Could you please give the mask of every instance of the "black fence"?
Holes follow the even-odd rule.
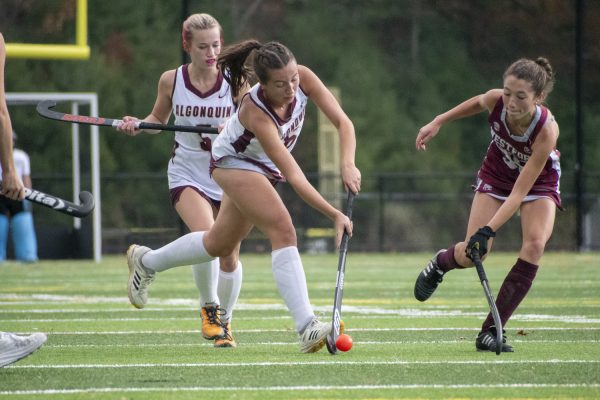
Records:
[[[363,252],[390,252],[433,251],[451,244],[464,238],[473,193],[471,188],[475,173],[383,173],[363,178],[364,189],[354,201],[354,235],[351,250]],[[176,238],[187,231],[170,205],[166,174],[122,174],[102,177],[102,241],[104,254],[123,253],[129,244],[137,242],[153,247],[160,246]],[[577,213],[573,174],[563,173],[561,189],[565,211],[557,212],[554,233],[546,249],[561,251],[600,250],[600,174],[587,174],[584,180],[586,191],[583,197],[583,231],[584,243],[580,249],[577,240]],[[41,258],[91,258],[91,218],[82,220],[81,229],[73,229],[73,219],[34,205],[34,218],[37,229]],[[331,235],[331,222],[305,204],[287,183],[277,187],[292,216],[297,229],[300,250],[307,252],[328,252],[334,250]],[[521,241],[521,229],[518,214],[502,228],[494,245],[496,250],[518,251]],[[68,176],[33,176],[34,184],[38,189],[67,198],[71,197],[71,181]],[[270,245],[261,233],[255,229],[244,242],[241,250],[245,252],[270,252]],[[332,201],[344,205],[346,195],[340,192]],[[311,173],[309,180],[318,186],[319,176]],[[82,190],[91,190],[83,184]],[[83,176],[82,183],[90,180]]]

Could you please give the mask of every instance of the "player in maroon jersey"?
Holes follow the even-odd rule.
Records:
[[[416,150],[426,150],[427,143],[436,136],[443,125],[451,121],[487,111],[492,140],[479,170],[465,240],[438,252],[418,276],[413,292],[417,300],[424,301],[431,296],[447,272],[454,269],[473,267],[469,252],[477,245],[482,257],[491,249],[496,232],[520,209],[523,240],[518,259],[506,277],[498,293],[496,303],[503,327],[529,291],[535,277],[544,248],[552,233],[556,208],[561,208],[559,185],[560,172],[559,155],[556,145],[559,134],[559,127],[549,109],[542,105],[554,86],[554,76],[549,60],[540,57],[535,60],[518,59],[503,74],[503,89],[492,89],[485,93],[474,97],[437,116],[429,123],[420,129],[416,139]],[[495,351],[497,345],[492,316],[488,315],[476,340],[476,349],[482,351]],[[514,351],[504,338],[502,345],[502,352]]]

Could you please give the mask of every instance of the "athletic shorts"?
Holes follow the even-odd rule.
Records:
[[[274,185],[279,182],[283,182],[286,180],[282,176],[275,171],[272,173],[260,165],[252,162],[248,160],[230,156],[225,156],[218,160],[213,160],[211,163],[211,172],[216,168],[232,169],[236,169],[245,170],[256,172],[264,176]]]
[[[192,186],[181,186],[173,188],[169,189],[171,203],[174,208],[177,203],[184,189],[189,188],[193,190],[205,199],[217,209],[221,208],[220,207],[221,201],[216,200],[211,198],[196,187]]]
[[[18,201],[10,199],[4,196],[0,196],[0,213],[11,217],[20,212],[29,211],[28,202],[26,201]]]
[[[511,192],[509,191],[495,187],[478,177],[476,183],[473,187],[474,191],[487,194],[499,200],[506,201]],[[543,198],[547,198],[553,201],[560,210],[563,210],[560,194],[557,191],[537,190],[536,190],[534,186],[521,202],[529,202]]]
[[[176,142],[172,155],[168,165],[168,182],[173,204],[177,202],[181,193],[184,188],[188,187],[192,188],[204,197],[208,199],[213,203],[220,203],[222,197],[223,191],[212,178],[209,171],[211,156],[209,151],[190,149],[180,145]]]

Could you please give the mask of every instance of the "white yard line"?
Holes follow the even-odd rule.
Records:
[[[110,369],[135,368],[204,368],[213,367],[217,368],[236,367],[283,367],[336,365],[343,366],[387,366],[410,365],[445,365],[449,364],[458,365],[515,365],[538,364],[554,364],[558,365],[567,364],[599,364],[600,360],[594,360],[576,359],[566,360],[552,359],[550,360],[444,360],[426,361],[422,360],[412,361],[348,361],[344,360],[320,361],[278,362],[230,362],[208,363],[152,363],[118,364],[55,364],[11,365],[3,368],[14,369]]]
[[[158,348],[162,347],[166,348],[183,347],[212,347],[215,345],[211,342],[205,341],[204,342],[184,343],[152,343],[130,344],[63,344],[59,345],[49,344],[45,344],[43,348],[92,348],[96,349],[119,348]],[[458,344],[465,343],[467,340],[450,340],[406,341],[401,340],[393,341],[361,341],[353,340],[354,345],[365,346],[374,345],[372,346],[391,345],[444,344]],[[510,343],[529,343],[574,344],[589,343],[596,344],[600,343],[600,339],[596,340],[592,339],[574,340],[526,340],[512,339]],[[239,346],[244,348],[266,346],[296,346],[298,341],[290,341],[286,342],[250,342],[238,343]]]
[[[123,388],[105,387],[78,389],[55,389],[33,390],[0,391],[0,395],[16,396],[21,395],[59,395],[93,393],[125,393],[148,392],[164,392],[168,393],[187,392],[204,392],[208,391],[215,392],[257,392],[261,391],[270,392],[301,391],[379,390],[426,389],[513,389],[517,388],[530,389],[560,389],[599,388],[600,384],[596,383],[584,384],[550,384],[517,383],[513,384],[453,384],[449,385],[437,384],[361,385],[345,385],[283,386],[215,387],[216,386],[200,387],[133,387]]]
[[[437,308],[433,307],[427,309],[411,308],[391,309],[374,306],[361,306],[345,305],[344,313],[354,315],[358,318],[386,318],[393,317],[412,318],[435,317],[445,318],[452,317],[485,317],[489,311],[484,307],[478,308],[468,307],[468,309],[477,309],[482,311],[465,311],[463,307],[449,308],[445,306]],[[13,307],[17,304],[25,305],[24,303],[34,300],[43,301],[44,305],[81,304],[129,304],[126,297],[82,296],[51,295],[43,294],[25,295],[15,294],[1,294],[0,298],[9,301],[0,304]],[[513,322],[545,321],[584,324],[600,324],[600,319],[583,315],[515,314],[512,318]],[[144,313],[155,311],[196,311],[199,303],[194,299],[172,298],[174,299],[152,299]],[[81,309],[71,308],[63,310],[52,309],[10,310],[2,310],[3,313],[36,314],[41,313],[49,314],[65,312],[74,313],[78,312],[85,313],[133,312],[132,308],[126,306],[122,308],[100,309]],[[288,316],[285,305],[280,303],[268,304],[256,304],[238,303],[235,311],[282,311]],[[11,320],[7,322],[51,322],[50,318],[38,319],[21,319],[17,320]],[[330,306],[314,306],[316,312],[328,314],[331,310]],[[39,301],[34,301],[28,305],[40,305]],[[266,318],[276,319],[283,316],[271,316]],[[245,317],[251,319],[257,319],[266,317]],[[124,321],[131,321],[135,319],[120,319]],[[153,306],[163,306],[154,310]],[[177,306],[173,309],[164,306]],[[78,319],[83,323],[87,319]],[[112,319],[101,319],[108,321]]]
[[[156,335],[161,334],[200,334],[200,329],[182,330],[138,330],[116,331],[55,331],[49,332],[49,335],[127,335],[150,334]],[[348,329],[347,332],[385,332],[408,331],[443,331],[447,332],[458,331],[478,332],[480,328],[468,327],[405,327],[401,328],[356,328]],[[512,327],[510,331],[522,330],[531,331],[592,331],[599,331],[600,327],[537,327]],[[287,333],[294,332],[290,329],[235,329],[235,333],[271,333],[278,332]],[[15,332],[19,334],[24,334],[30,332]]]

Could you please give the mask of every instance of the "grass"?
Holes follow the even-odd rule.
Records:
[[[506,328],[509,341],[515,348],[515,353],[476,353],[473,342],[487,311],[487,304],[475,270],[451,272],[435,295],[424,304],[414,300],[412,293],[415,278],[432,254],[348,254],[343,316],[355,346],[351,351],[332,356],[324,350],[316,354],[300,354],[293,323],[278,294],[271,275],[269,255],[243,255],[244,282],[233,326],[238,349],[216,349],[200,336],[196,291],[189,267],[175,269],[160,274],[150,290],[150,302],[143,311],[130,307],[126,295],[127,271],[123,257],[105,256],[101,264],[84,261],[46,261],[31,265],[7,263],[0,266],[0,330],[24,333],[39,331],[48,332],[48,342],[32,356],[0,370],[0,399],[361,399],[522,398],[600,399],[600,254],[546,253],[532,290]],[[330,318],[338,256],[334,255],[303,255],[311,300],[318,314]],[[496,291],[515,259],[515,254],[494,253],[485,265],[492,289]]]

